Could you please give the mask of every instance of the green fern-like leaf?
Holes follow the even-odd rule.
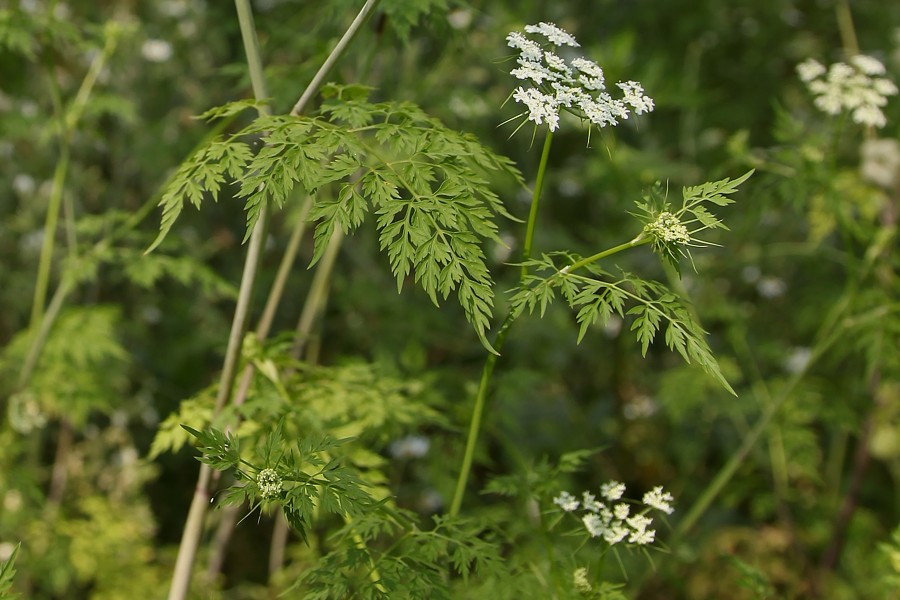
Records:
[[[310,217],[316,221],[314,263],[319,260],[335,228],[348,233],[360,227],[370,212],[374,214],[381,248],[386,254],[400,291],[410,275],[436,305],[456,290],[460,305],[482,343],[490,350],[486,335],[493,309],[493,285],[480,244],[486,239],[498,240],[496,216],[510,216],[489,186],[489,173],[506,173],[521,182],[521,176],[509,160],[494,154],[470,136],[452,131],[411,103],[368,103],[362,90],[329,86],[327,95],[337,99],[325,101],[319,117],[262,117],[232,136],[217,138],[196,151],[175,173],[161,200],[163,212],[160,234],[149,249],[155,248],[170,231],[186,200],[199,207],[206,194],[215,199],[228,181],[241,181],[235,196],[244,199],[247,216],[247,237],[267,202],[282,206],[297,183],[316,198]],[[238,105],[206,112],[211,116],[229,116],[247,106]],[[336,196],[317,193],[327,184],[339,184]],[[257,154],[252,148],[261,143]]]

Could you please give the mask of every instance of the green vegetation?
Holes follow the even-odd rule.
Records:
[[[0,597],[37,599],[492,598],[900,598],[900,293],[897,221],[900,210],[900,5],[873,0],[797,4],[785,1],[461,3],[438,0],[163,2],[153,3],[17,0],[0,14],[0,293]]]

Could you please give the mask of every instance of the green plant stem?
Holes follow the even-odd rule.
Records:
[[[207,465],[201,465],[197,489],[202,491],[202,496],[195,493],[182,540],[183,546],[190,526],[193,549],[186,549],[185,564],[179,583],[181,595],[173,596],[170,589],[169,600],[182,599],[186,596],[192,566],[200,535],[209,493],[207,489],[211,478]],[[235,0],[237,10],[251,74],[251,81],[256,99],[262,100],[267,98],[264,75],[260,59],[251,8],[247,0]],[[291,116],[299,115],[319,88],[328,72],[341,56],[354,36],[379,0],[368,0],[341,40],[332,51],[291,111]],[[294,254],[289,258],[283,259],[260,323],[260,329],[267,334],[282,294],[283,288],[302,236],[299,222],[292,240],[296,238],[296,244],[290,244],[286,255]],[[252,376],[252,366],[248,366],[241,381],[241,402],[245,398]],[[230,531],[220,531],[218,538],[225,545],[230,537]],[[218,572],[217,563],[212,560],[208,566],[208,572]],[[224,402],[220,405],[217,397],[216,412],[224,406]],[[264,212],[256,226],[264,222]],[[257,230],[255,226],[250,245]],[[172,589],[176,589],[174,575]],[[229,384],[226,394],[232,389]],[[237,353],[241,349],[238,342]],[[179,561],[182,553],[179,548]],[[220,385],[220,397],[223,392]]]
[[[489,354],[483,368],[470,422],[463,459],[449,511],[450,516],[458,516],[462,502],[473,461],[480,430],[488,389],[499,354]],[[569,273],[590,264],[625,250],[649,243],[653,240],[641,233],[631,240],[582,259],[562,269],[562,272]],[[514,312],[510,311],[500,327],[492,348],[499,353],[503,346],[510,327],[515,320]],[[535,208],[538,198],[533,201],[529,219],[528,230],[533,231],[532,219],[536,220],[537,213]],[[520,279],[520,284],[528,273],[523,269]],[[542,159],[542,165],[546,166],[546,161]]]
[[[625,250],[650,243],[652,242],[652,238],[641,233],[631,240],[590,256],[582,259],[563,269],[563,271],[569,273],[578,269]]]
[[[860,51],[850,8],[849,0],[838,0],[835,5],[836,17],[844,51],[848,58],[857,55]]]
[[[464,455],[449,513],[451,517],[457,516],[461,508],[463,498],[474,457],[475,448],[478,440],[485,403],[490,382],[499,354],[488,353],[482,372],[470,422]],[[514,313],[510,312],[502,324],[493,344],[494,349],[499,353],[503,346],[510,327],[514,321]]]
[[[69,163],[69,146],[72,136],[98,78],[117,43],[119,28],[113,25],[108,25],[104,48],[93,60],[67,113],[58,115],[61,153],[55,168],[51,193],[44,228],[44,232],[30,319],[29,328],[35,329],[43,317],[50,276],[56,231],[63,198]],[[51,81],[51,96],[57,109],[61,111],[61,102],[56,92],[55,81]]]
[[[489,352],[483,368],[468,431],[465,450],[449,512],[450,516],[458,516],[462,502],[473,461],[475,449],[480,432],[482,418],[488,390],[494,369],[510,327],[515,319],[514,313],[510,311],[502,323],[492,346],[495,352]],[[552,140],[552,133],[548,130],[544,142],[524,238],[522,262],[530,260],[540,201]],[[523,264],[520,275],[520,284],[527,276],[527,267]]]
[[[238,299],[233,318],[213,414],[218,414],[230,399],[240,352],[241,344],[265,233],[267,210],[264,205],[251,233],[241,279]],[[203,529],[206,511],[209,503],[209,486],[212,470],[208,465],[202,464],[180,544],[168,597],[169,600],[184,600],[189,590],[192,570]],[[267,98],[263,70],[249,0],[235,0],[240,27],[255,97],[259,100]],[[264,114],[265,109],[261,107],[260,112]]]
[[[298,100],[292,110],[290,114],[296,116],[302,113],[308,103],[319,88],[330,71],[337,62],[377,4],[380,0],[367,0],[340,40],[314,76],[309,85]]]
[[[56,164],[51,193],[44,226],[43,239],[39,261],[36,284],[34,293],[29,327],[33,329],[37,327],[43,317],[49,281],[56,232],[69,160],[69,154],[65,150]]]
[[[531,258],[533,241],[535,231],[540,200],[553,136],[552,132],[548,130],[544,142],[529,213],[523,245],[522,262],[525,263]],[[527,267],[524,263],[521,268],[520,282],[526,278],[528,273]]]

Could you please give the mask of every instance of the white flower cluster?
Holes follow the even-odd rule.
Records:
[[[270,499],[279,495],[282,490],[283,484],[282,480],[275,470],[270,468],[265,468],[257,475],[257,484],[260,491],[260,495],[265,499]]]
[[[655,222],[647,225],[648,232],[660,240],[669,243],[688,244],[690,241],[690,234],[687,229],[680,221],[677,217],[668,211],[664,211],[659,214]]]
[[[538,125],[546,123],[552,132],[559,127],[559,113],[564,108],[597,126],[617,125],[619,120],[628,118],[631,108],[637,115],[653,111],[654,105],[653,100],[645,95],[640,83],[633,81],[616,83],[623,95],[621,99],[614,99],[606,90],[604,74],[601,68],[593,61],[580,57],[569,62],[553,52],[544,49],[544,45],[580,47],[574,37],[554,24],[542,22],[536,25],[525,26],[525,32],[543,37],[545,41],[537,42],[527,37],[522,32],[512,32],[506,37],[509,47],[519,50],[518,66],[510,72],[515,78],[530,83],[529,87],[521,86],[515,89],[512,98],[528,107],[528,119]]]
[[[659,486],[644,495],[642,501],[646,508],[635,514],[631,514],[631,505],[625,502],[618,502],[625,493],[625,484],[612,481],[601,486],[600,495],[605,502],[597,499],[595,495],[589,492],[583,492],[581,500],[564,490],[552,501],[565,512],[574,513],[580,508],[585,511],[581,518],[584,527],[592,537],[602,537],[610,546],[624,541],[629,544],[642,545],[652,544],[655,539],[656,531],[648,528],[652,523],[652,518],[647,515],[651,508],[668,514],[674,512],[672,505],[674,497]]]
[[[854,122],[880,128],[886,126],[886,118],[881,108],[887,104],[887,97],[898,94],[898,88],[894,82],[885,76],[885,66],[878,59],[864,55],[856,55],[850,59],[849,64],[841,62],[834,63],[828,69],[816,60],[809,59],[797,66],[798,75],[812,93],[816,96],[814,102],[819,109],[830,115],[838,115],[844,110],[849,111]]]

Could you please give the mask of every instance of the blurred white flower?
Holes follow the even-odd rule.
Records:
[[[757,290],[760,295],[767,299],[773,299],[781,296],[787,291],[787,285],[782,279],[775,277],[768,276],[761,278],[757,284]]]
[[[447,19],[452,28],[459,30],[467,28],[472,23],[473,17],[471,10],[457,9],[452,11],[447,15]]]
[[[173,50],[171,44],[165,40],[155,39],[148,39],[143,44],[141,48],[142,55],[147,61],[152,62],[159,63],[168,61],[173,56]]]
[[[619,482],[611,481],[601,485],[601,495],[609,501],[614,501],[620,499],[623,495],[626,489],[625,485]]]
[[[892,189],[897,186],[900,181],[900,142],[896,139],[866,139],[861,146],[861,164],[860,168],[863,179],[887,189]]]
[[[850,64],[839,62],[833,64],[827,69],[812,58],[797,66],[798,75],[813,95],[815,106],[827,114],[837,115],[845,111],[849,112],[853,121],[860,124],[880,128],[885,126],[887,122],[882,109],[887,103],[887,97],[898,94],[898,88],[892,80],[882,76],[886,71],[884,65],[876,58],[865,55],[856,55],[849,60]]]
[[[584,509],[593,512],[598,513],[603,506],[602,503],[598,502],[593,494],[589,492],[585,491],[582,497],[582,505]]]
[[[389,450],[393,458],[404,460],[420,458],[426,455],[430,447],[430,441],[427,437],[418,435],[412,435],[396,440],[390,444]]]
[[[36,188],[36,184],[34,178],[27,174],[19,173],[14,177],[12,185],[15,192],[21,196],[31,196],[34,192]]]
[[[807,347],[795,347],[785,362],[784,367],[786,371],[792,374],[796,374],[805,370],[809,363],[812,355],[811,349]]]
[[[664,491],[662,486],[657,486],[643,496],[642,502],[649,507],[656,509],[667,514],[673,514],[674,508],[670,505],[674,500],[672,494]]]
[[[557,497],[553,499],[553,503],[560,507],[563,510],[567,512],[571,512],[577,509],[580,504],[578,500],[567,491],[562,491]]]

